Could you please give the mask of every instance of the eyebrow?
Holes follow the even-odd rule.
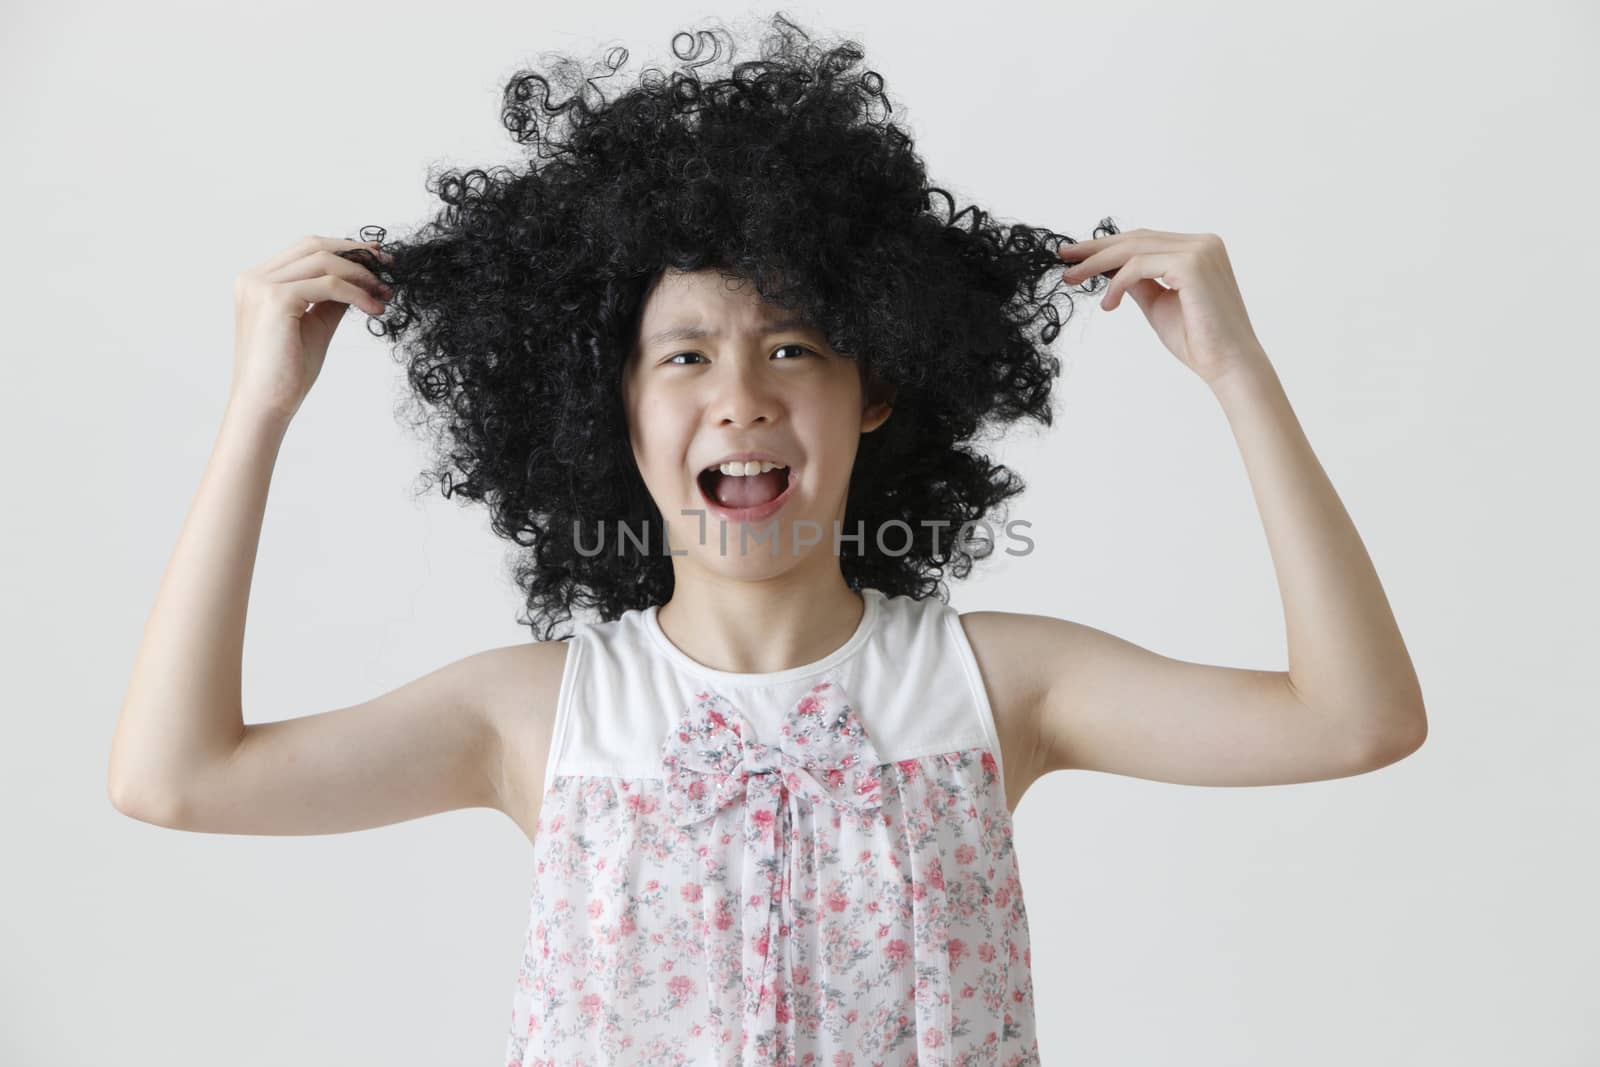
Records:
[[[676,326],[652,333],[645,340],[645,345],[653,347],[661,344],[720,336],[720,332],[706,329],[700,326]],[[766,321],[763,333],[770,334],[792,330],[812,328],[812,323],[807,318],[796,316],[786,316]]]

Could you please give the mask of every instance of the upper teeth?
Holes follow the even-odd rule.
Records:
[[[734,461],[721,463],[718,468],[722,474],[730,476],[752,476],[785,466],[784,465],[767,461],[753,461]]]

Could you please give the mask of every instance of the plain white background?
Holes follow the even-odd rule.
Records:
[[[1058,773],[1036,783],[1016,815],[1046,1065],[1597,1064],[1596,640],[1593,284],[1597,14],[1591,4],[1353,3],[1331,5],[1140,3],[990,5],[965,14],[879,2],[785,8],[808,28],[861,40],[939,184],[999,215],[1088,238],[1096,221],[1223,236],[1258,335],[1378,568],[1423,682],[1432,734],[1417,755],[1367,776],[1272,788],[1187,788],[1107,775]],[[3,846],[0,1062],[23,1065],[499,1064],[533,871],[528,844],[508,818],[477,808],[356,834],[293,838],[181,834],[120,816],[105,797],[108,746],[144,620],[215,437],[230,378],[233,277],[307,232],[347,237],[374,223],[400,237],[432,213],[427,167],[518,162],[497,115],[502,81],[545,51],[599,58],[612,43],[630,48],[628,72],[671,59],[671,34],[711,15],[732,23],[770,10],[666,4],[100,4],[10,6],[0,49],[3,112],[5,417]],[[1281,602],[1253,498],[1228,423],[1208,390],[1163,348],[1131,298],[1106,314],[1089,297],[1059,338],[1058,425],[1008,441],[1001,454],[1031,482],[1013,514],[1033,522],[1034,554],[997,558],[953,592],[954,606],[1065,615],[1179,658],[1276,670],[1286,665]],[[424,448],[391,414],[403,380],[387,349],[351,311],[279,457],[255,575],[244,661],[246,719],[261,722],[355,703],[477,650],[525,639],[505,551],[477,509],[409,493]]]

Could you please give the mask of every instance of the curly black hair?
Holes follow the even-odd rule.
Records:
[[[980,433],[1023,419],[1051,424],[1050,390],[1061,364],[1048,350],[1061,328],[1056,301],[1073,307],[1057,248],[1074,240],[1045,228],[1001,224],[930,183],[908,133],[892,121],[881,74],[857,68],[865,53],[855,40],[821,44],[779,11],[761,41],[760,58],[738,63],[723,77],[702,81],[697,71],[722,57],[725,29],[682,31],[672,38],[680,69],[648,68],[610,102],[601,91],[627,60],[626,48],[610,48],[599,71],[557,56],[549,74],[519,70],[504,88],[502,122],[530,152],[527,167],[447,170],[428,186],[446,205],[411,241],[386,243],[387,264],[361,249],[348,251],[392,287],[395,295],[368,331],[391,338],[406,368],[412,416],[435,430],[435,465],[422,484],[488,504],[494,531],[519,546],[512,568],[529,614],[517,620],[548,641],[579,606],[605,620],[669,599],[674,579],[669,556],[619,538],[622,551],[580,552],[575,529],[665,529],[632,456],[620,391],[645,300],[667,267],[751,281],[765,301],[815,322],[835,350],[857,360],[864,382],[893,384],[895,415],[861,440],[849,485],[843,529],[870,533],[840,549],[841,571],[850,588],[947,599],[943,576],[965,577],[993,542],[952,536],[1024,490],[1022,478],[975,447]],[[871,532],[898,520],[911,530],[909,551],[884,552]],[[364,227],[361,240],[384,241],[382,227]],[[1104,218],[1095,237],[1121,232]],[[898,551],[905,534],[884,537]]]

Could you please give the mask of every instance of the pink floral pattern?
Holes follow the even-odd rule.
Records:
[[[824,681],[812,687],[790,710],[776,746],[759,742],[746,719],[725,697],[713,691],[702,692],[667,736],[661,748],[672,818],[682,826],[708,817],[721,807],[742,798],[778,801],[786,791],[805,793],[813,799],[862,810],[877,808],[881,804],[878,755],[838,683]]]
[[[956,1067],[1037,1065],[1027,923],[1005,799],[993,754],[980,746],[883,763],[840,684],[823,680],[788,709],[775,744],[759,743],[748,719],[722,694],[705,689],[668,730],[661,746],[661,778],[557,774],[547,786],[537,827],[532,912],[512,1010],[507,1067],[754,1067]]]

